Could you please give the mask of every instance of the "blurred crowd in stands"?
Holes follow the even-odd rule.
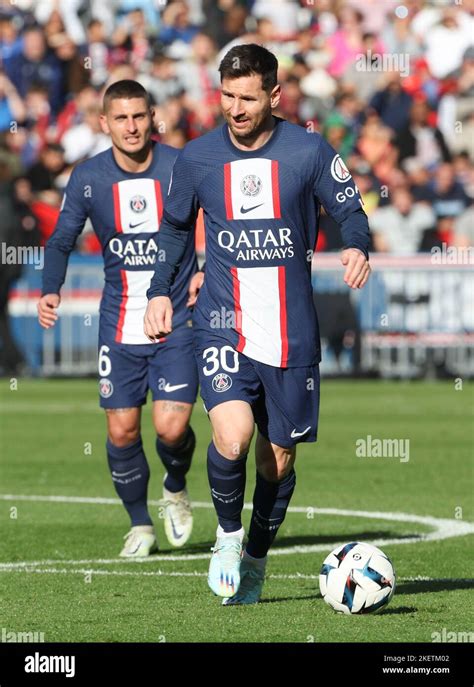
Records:
[[[461,3],[413,0],[144,0],[0,0],[0,241],[33,245],[42,244],[54,228],[64,189],[73,166],[111,145],[99,125],[102,93],[111,82],[125,78],[137,79],[148,89],[155,104],[156,138],[178,148],[220,124],[218,63],[226,51],[238,42],[254,42],[265,45],[278,56],[283,94],[277,115],[324,136],[346,161],[361,192],[373,234],[373,251],[404,255],[442,245],[474,246],[474,108],[474,0]],[[329,217],[323,215],[318,250],[329,251],[341,248],[341,236]],[[100,247],[89,227],[83,234],[78,250],[97,253]]]

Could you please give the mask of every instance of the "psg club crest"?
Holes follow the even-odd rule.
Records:
[[[130,207],[133,212],[137,213],[141,213],[145,210],[147,205],[145,197],[140,195],[136,195],[131,198],[130,203]]]
[[[336,155],[332,161],[331,166],[331,174],[334,179],[339,182],[344,183],[348,181],[352,177],[347,167],[342,159],[340,155]]]
[[[212,387],[215,392],[224,392],[228,390],[232,385],[232,379],[225,373],[219,373],[214,376],[212,383]]]
[[[259,194],[262,186],[262,181],[258,176],[253,174],[249,174],[244,177],[241,182],[240,187],[243,194],[251,197],[255,196]]]
[[[99,392],[102,398],[108,398],[112,395],[113,391],[113,385],[111,381],[109,379],[105,378],[101,378],[99,382]]]

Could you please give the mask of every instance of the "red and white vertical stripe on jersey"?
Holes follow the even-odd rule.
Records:
[[[163,204],[161,186],[159,180],[145,179],[129,179],[113,184],[114,215],[116,232],[121,233],[150,233],[158,231],[163,212]]]
[[[233,291],[236,328],[239,338],[236,349],[253,359],[277,367],[286,367],[288,358],[287,304],[286,295],[286,274],[284,266],[273,267],[231,268],[233,283]]]
[[[154,271],[146,270],[135,271],[127,270],[121,270],[122,294],[119,317],[115,339],[116,343],[131,344],[150,344],[149,339],[145,336],[143,322],[147,304],[146,290],[148,290]]]
[[[113,184],[113,193],[115,226],[117,233],[129,234],[156,233],[159,229],[163,211],[163,203],[161,187],[159,180],[145,179],[129,179]],[[153,272],[149,270],[129,270],[121,269],[120,273],[121,277],[121,303],[115,338],[116,342],[127,344],[139,344],[150,343],[143,331],[143,319],[147,303],[146,292],[149,286]]]
[[[249,158],[224,164],[224,197],[227,220],[246,219],[272,219],[281,217],[279,181],[279,161],[262,158]]]

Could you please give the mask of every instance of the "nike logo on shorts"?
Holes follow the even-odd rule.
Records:
[[[290,436],[292,437],[290,438],[297,438],[302,436],[308,432],[311,428],[311,426],[308,426],[304,431],[300,432],[296,432],[296,431],[297,430],[293,429]]]
[[[164,388],[164,392],[168,393],[184,388],[188,386],[188,384],[171,385],[167,383]]]

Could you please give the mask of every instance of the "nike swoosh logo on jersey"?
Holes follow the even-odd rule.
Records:
[[[244,208],[242,205],[240,209],[241,214],[245,214],[262,206],[263,204],[262,202],[261,204],[248,208]]]
[[[188,384],[184,384],[176,385],[171,386],[168,382],[164,387],[164,391],[168,393],[171,392],[184,388],[188,386]]]
[[[112,471],[112,476],[119,477],[123,477],[128,475],[140,469],[141,468],[136,468],[124,473],[118,473],[114,471]]]
[[[291,438],[296,438],[302,436],[308,432],[311,428],[311,426],[308,426],[304,431],[300,432],[296,432],[295,428],[291,433]]]
[[[130,223],[129,224],[129,228],[132,229],[133,229],[147,222],[149,220],[145,220],[134,224]]]

